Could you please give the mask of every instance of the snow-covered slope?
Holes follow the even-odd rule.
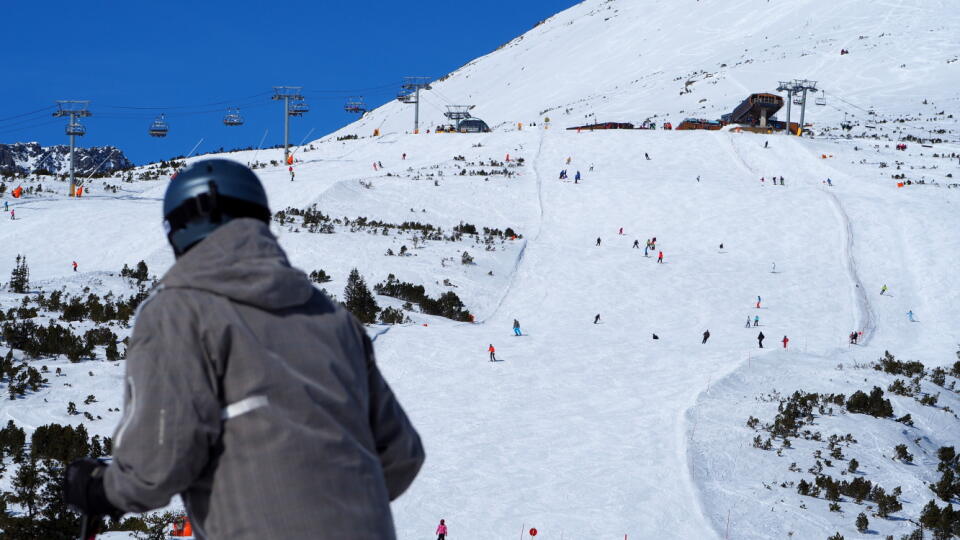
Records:
[[[442,114],[450,104],[477,105],[473,112],[492,126],[537,122],[549,117],[556,128],[600,121],[640,122],[647,118],[677,123],[685,117],[715,118],[730,111],[751,92],[775,92],[778,81],[814,80],[825,93],[826,105],[818,108],[810,95],[806,121],[818,128],[837,125],[846,116],[857,132],[880,133],[867,125],[898,120],[896,127],[919,136],[931,137],[926,119],[943,110],[955,111],[960,103],[955,87],[960,75],[956,37],[959,23],[950,1],[920,0],[879,3],[857,0],[843,0],[826,5],[814,0],[771,2],[764,0],[705,1],[685,0],[644,1],[622,0],[586,1],[556,15],[487,56],[474,60],[432,85],[434,90],[422,92],[421,127],[447,123]],[[382,132],[413,131],[413,107],[394,101],[338,132],[368,135],[378,126]],[[955,121],[940,137],[958,141]],[[794,107],[792,121],[799,120],[799,107]]]
[[[854,518],[868,506],[845,498],[838,514],[823,500],[799,496],[794,483],[811,478],[819,443],[797,439],[779,454],[753,447],[749,415],[771,423],[780,397],[796,391],[846,393],[891,385],[893,377],[864,367],[889,352],[933,367],[953,364],[958,343],[960,246],[958,168],[956,65],[946,47],[960,26],[939,2],[839,3],[828,11],[814,2],[585,2],[550,19],[505,47],[462,68],[424,94],[477,104],[476,114],[501,127],[488,135],[407,134],[413,111],[395,101],[336,133],[298,149],[293,183],[277,149],[226,154],[229,159],[258,164],[274,210],[315,206],[332,219],[333,235],[307,231],[299,218],[272,225],[295,266],[331,274],[325,289],[340,296],[351,268],[358,268],[370,285],[395,277],[424,286],[431,297],[453,290],[476,317],[474,325],[408,311],[411,324],[371,326],[381,367],[423,436],[429,457],[420,478],[393,506],[400,538],[423,538],[444,517],[454,538],[504,538],[535,526],[545,538],[819,538],[838,532],[855,537]],[[79,200],[47,192],[12,201],[17,220],[0,220],[0,275],[7,276],[17,252],[28,256],[33,290],[133,294],[135,287],[114,274],[142,259],[158,275],[173,263],[158,216],[165,182],[105,180]],[[960,444],[956,392],[923,382],[923,393],[941,392],[936,407],[895,395],[894,413],[913,415],[913,426],[838,410],[815,419],[824,436],[850,433],[858,442],[843,447],[843,464],[825,468],[837,478],[855,456],[862,476],[891,490],[901,485],[903,509],[888,520],[870,516],[870,531],[905,535],[932,493],[924,484],[935,480],[935,448]],[[819,128],[837,128],[844,111],[855,112],[879,134],[899,140],[895,127],[949,140],[927,148],[910,141],[905,152],[882,139],[799,138],[718,132],[631,131],[578,133],[560,129],[595,111],[598,121],[720,115],[752,91],[770,90],[777,79],[815,78],[854,105],[812,108],[808,117]],[[101,359],[72,364],[58,357],[30,361],[66,372],[43,389],[0,405],[2,416],[30,430],[47,423],[85,423],[92,433],[110,435],[118,415],[123,362],[107,362]],[[460,224],[474,224],[481,234],[430,240],[414,230],[360,224],[359,217],[395,224],[414,222],[441,227],[446,237]],[[914,466],[890,460],[895,445],[906,444],[917,458]],[[5,313],[25,296],[5,291],[0,297]],[[101,420],[66,414],[69,400]],[[515,230],[517,238],[483,235],[483,228]],[[581,183],[557,179],[561,169],[584,174]],[[643,243],[655,236],[657,249],[644,258]],[[860,345],[848,346],[846,335],[863,330]],[[400,307],[404,302],[379,295],[380,306]],[[525,336],[512,337],[512,319],[519,319]],[[496,345],[499,362],[486,361],[489,344]],[[745,318],[759,315],[759,327],[744,328]],[[755,338],[761,329],[768,338],[761,352]],[[882,124],[910,114],[923,120]],[[361,139],[336,141],[351,132]],[[122,339],[130,330],[113,326]]]

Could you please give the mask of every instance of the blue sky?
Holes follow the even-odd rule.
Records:
[[[393,2],[363,0],[296,2],[209,1],[93,2],[10,2],[4,5],[0,48],[4,53],[0,73],[0,142],[37,141],[44,145],[65,144],[64,120],[51,117],[53,102],[58,99],[88,99],[93,116],[84,121],[88,134],[79,141],[81,146],[116,145],[138,164],[185,154],[202,138],[201,152],[257,145],[268,128],[267,145],[282,143],[280,103],[269,100],[274,85],[302,85],[312,112],[292,120],[291,139],[296,144],[313,128],[312,140],[355,119],[342,109],[346,95],[362,94],[369,105],[378,105],[394,97],[404,75],[442,76],[533,27],[535,23],[578,2],[574,0],[424,0]],[[164,139],[151,138],[146,131],[154,116],[165,112],[171,133]],[[221,123],[228,103],[240,105],[246,124],[228,128]]]

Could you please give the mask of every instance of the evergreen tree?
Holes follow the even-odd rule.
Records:
[[[862,534],[866,532],[869,526],[869,522],[867,517],[862,511],[857,517],[855,522],[857,530]]]
[[[111,341],[111,342],[107,344],[105,352],[106,358],[109,361],[115,361],[120,359],[120,355],[115,341]]]
[[[37,463],[36,459],[32,458],[23,463],[19,468],[12,482],[13,492],[13,496],[9,498],[13,502],[22,506],[26,509],[28,518],[32,520],[36,513],[39,502],[39,491],[43,484],[43,478]]]
[[[350,272],[344,292],[344,306],[361,322],[365,324],[372,324],[376,322],[377,316],[380,310],[373,295],[356,268]]]
[[[17,293],[27,293],[29,286],[29,269],[26,261],[26,257],[18,254],[16,258],[16,264],[11,273],[10,286],[10,290]]]
[[[43,485],[38,498],[39,506],[39,514],[43,518],[39,525],[42,530],[42,538],[72,538],[79,526],[79,519],[75,514],[68,510],[63,495],[62,482],[65,466],[56,460],[44,459],[40,471],[41,481]]]

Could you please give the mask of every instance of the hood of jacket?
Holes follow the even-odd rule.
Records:
[[[286,255],[266,223],[250,218],[239,218],[232,220],[220,227],[178,259],[161,281],[162,287],[202,290],[226,297],[238,302],[269,310],[276,310],[302,305],[310,299],[314,292],[312,284],[303,272],[290,266]]]

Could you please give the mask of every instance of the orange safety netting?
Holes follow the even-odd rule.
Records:
[[[177,537],[192,537],[192,526],[188,518],[181,518],[183,519],[173,523],[173,529],[170,536]]]
[[[18,187],[14,189],[11,193],[14,198],[19,198],[22,196],[23,190],[22,186],[18,186]]]

